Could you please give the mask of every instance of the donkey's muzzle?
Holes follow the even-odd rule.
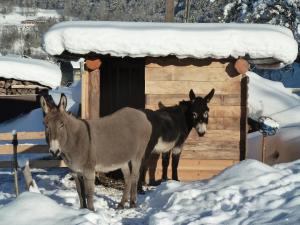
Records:
[[[58,157],[60,152],[61,151],[57,150],[49,149],[50,154],[54,157]]]
[[[203,137],[205,134],[205,132],[201,133],[197,132],[199,137]]]

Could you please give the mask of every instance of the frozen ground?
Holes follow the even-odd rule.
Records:
[[[38,170],[34,171],[34,178],[40,188],[42,194],[25,192],[15,200],[14,195],[13,180],[8,170],[0,172],[2,182],[0,184],[0,224],[21,225],[37,224],[41,225],[60,224],[76,225],[81,224],[128,224],[132,225],[147,224],[160,224],[164,225],[173,224],[255,224],[300,224],[300,218],[300,165],[300,160],[287,164],[281,164],[271,167],[254,160],[247,160],[227,169],[217,176],[209,180],[186,183],[171,181],[162,184],[138,199],[139,207],[135,209],[114,210],[120,198],[121,192],[114,189],[97,186],[95,194],[95,206],[96,212],[91,212],[85,209],[78,209],[79,204],[74,182],[69,180],[69,176],[66,170],[53,169],[48,171]]]

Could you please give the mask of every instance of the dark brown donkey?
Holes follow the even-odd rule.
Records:
[[[163,168],[162,175],[162,180],[167,180],[168,178],[167,174],[169,162],[170,154],[172,152],[172,180],[178,180],[177,169],[181,152],[182,152],[183,146],[192,128],[196,130],[199,136],[203,136],[205,133],[209,118],[209,109],[208,104],[214,95],[215,90],[213,89],[204,97],[196,96],[192,88],[189,93],[190,101],[181,101],[178,105],[167,107],[160,103],[159,106],[159,110],[154,111],[149,109],[144,110],[148,119],[151,123],[153,129],[150,141],[146,152],[145,161],[142,166],[141,171],[141,177],[138,188],[140,193],[142,191],[142,183],[145,179],[146,165],[151,153],[162,153],[162,164]]]
[[[55,156],[61,156],[67,165],[74,173],[75,182],[80,201],[80,207],[94,210],[93,201],[94,187],[95,171],[109,172],[120,168],[124,176],[125,184],[123,195],[118,207],[123,208],[128,199],[130,192],[130,207],[136,207],[137,189],[137,184],[139,177],[139,173],[140,165],[152,132],[152,127],[146,116],[143,112],[130,108],[124,108],[110,115],[100,119],[88,120],[84,120],[78,119],[66,112],[67,98],[62,94],[58,107],[41,97],[41,105],[45,113],[44,123],[46,130],[46,134],[50,147],[49,151]]]

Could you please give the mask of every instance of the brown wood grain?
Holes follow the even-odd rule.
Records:
[[[45,145],[21,145],[21,144],[17,146],[17,152],[18,154],[23,153],[48,153],[49,151],[49,146]],[[4,145],[0,146],[0,155],[3,154],[13,154],[13,145]]]
[[[174,105],[179,104],[179,102],[183,100],[188,101],[189,99],[188,93],[184,94],[178,94],[174,93],[176,94],[147,94],[146,97],[146,105],[157,105],[159,101],[160,102],[161,102],[167,106],[171,106]],[[217,105],[222,106],[220,105],[229,106],[240,106],[242,102],[239,94],[231,95],[232,94],[226,95],[221,95],[215,94],[208,105]],[[206,95],[200,95],[196,93],[197,97],[198,96],[204,97]]]
[[[178,170],[179,179],[182,181],[188,181],[206,179],[211,177],[214,175],[218,174],[218,173],[226,168],[235,164],[239,161],[237,160],[205,160],[185,159],[184,158],[180,160]],[[152,171],[155,171],[155,180],[160,180],[162,172],[161,160],[160,158],[157,162],[157,166],[153,167],[154,164],[150,165]],[[168,177],[171,177],[171,166],[169,166],[168,171]],[[149,173],[148,171],[147,176],[149,179]]]
[[[148,81],[240,81],[242,76],[237,76],[233,78],[228,75],[224,68],[220,67],[219,68],[203,67],[190,66],[182,67],[175,66],[171,65],[172,66],[160,67],[145,67],[145,80]]]
[[[203,137],[199,137],[195,129],[192,129],[187,139],[187,141],[197,141],[201,142],[202,141],[213,140],[217,142],[229,141],[236,142],[240,140],[240,132],[237,130],[214,130],[208,129]]]
[[[29,166],[32,168],[49,168],[62,167],[66,167],[65,162],[64,164],[63,160],[33,160],[29,161]],[[12,161],[0,161],[0,168],[10,168],[15,164]]]
[[[185,94],[189,93],[190,89],[193,89],[195,93],[197,93],[201,95],[207,95],[214,87],[216,95],[217,94],[222,94],[220,95],[229,94],[240,94],[240,82],[238,81],[229,82],[229,81],[222,82],[216,81],[207,82],[189,81],[146,81],[145,84],[145,94]]]
[[[41,139],[45,139],[45,132],[18,132],[17,135],[18,140],[26,140]],[[4,141],[8,141],[12,140],[12,133],[0,133],[0,140]]]

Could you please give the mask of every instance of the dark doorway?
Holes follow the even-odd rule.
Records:
[[[105,116],[110,114],[123,107],[127,106],[135,108],[145,108],[145,58],[133,58],[127,57],[123,58],[115,57],[106,57],[102,59],[100,82],[100,116]]]
[[[133,58],[127,57],[123,58],[115,57],[106,57],[101,59],[102,61],[101,69],[100,74],[100,116],[102,117],[110,114],[114,112],[123,107],[127,106],[139,109],[145,108],[145,58]],[[113,178],[113,180],[122,178],[121,170],[117,170],[106,174],[107,177]],[[105,185],[105,180],[101,176],[96,178],[97,183]]]

